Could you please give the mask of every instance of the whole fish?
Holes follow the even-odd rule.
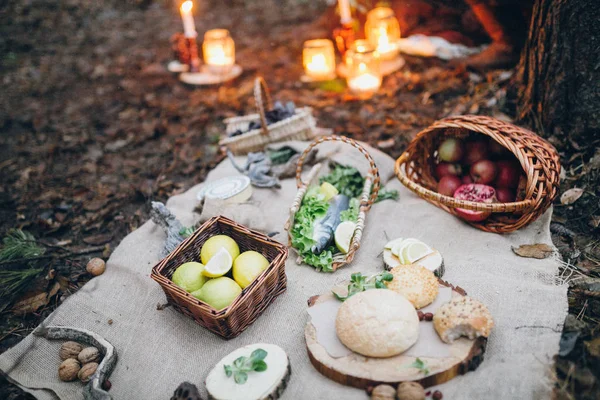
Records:
[[[349,208],[349,197],[345,195],[337,195],[331,199],[326,214],[323,218],[316,220],[313,225],[313,240],[317,243],[311,247],[311,251],[315,254],[320,254],[332,241],[334,237],[334,233],[337,227],[340,223],[340,214]]]

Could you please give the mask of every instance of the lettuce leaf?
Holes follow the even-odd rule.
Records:
[[[341,212],[340,214],[340,218],[341,222],[349,221],[356,222],[357,222],[358,215],[359,211],[359,207],[360,201],[356,198],[351,198],[349,204],[349,208],[346,210]]]

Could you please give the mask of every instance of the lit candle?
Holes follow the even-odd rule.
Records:
[[[188,38],[195,38],[197,35],[195,28],[195,25],[192,13],[193,3],[191,0],[186,0],[188,1],[183,2],[180,8],[180,11],[183,23],[184,29],[184,36]]]
[[[210,72],[217,74],[225,73],[229,72],[235,63],[235,44],[229,33],[226,29],[214,29],[206,32],[204,37],[203,48],[203,54],[205,63],[209,69]]]
[[[303,55],[303,60],[306,76],[313,80],[329,80],[335,78],[335,55],[332,42],[327,39],[317,39],[304,42]]]
[[[352,48],[346,53],[347,81],[348,87],[354,93],[358,95],[370,95],[376,92],[381,85],[382,81],[380,66],[380,60],[378,52],[366,40],[356,40]]]
[[[359,94],[365,94],[372,93],[377,91],[381,85],[381,79],[382,78],[368,72],[367,71],[366,64],[360,63],[358,67],[359,71],[363,71],[361,73],[353,77],[349,78],[347,82],[348,86],[354,93]]]
[[[367,39],[378,51],[382,59],[390,60],[396,58],[398,54],[398,48],[397,43],[400,38],[399,24],[392,9],[384,7],[377,7],[369,12],[367,16],[367,21],[365,25],[365,32]]]
[[[338,5],[340,13],[340,20],[343,25],[352,21],[350,5],[349,4],[349,0],[338,0]]]

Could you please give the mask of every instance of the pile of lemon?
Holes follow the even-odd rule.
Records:
[[[261,254],[255,251],[246,251],[240,254],[239,246],[231,237],[224,235],[217,235],[207,239],[200,252],[200,262],[187,262],[178,267],[173,274],[172,281],[178,286],[190,293],[198,299],[219,310],[229,306],[241,292],[255,280],[269,265],[269,261]]]

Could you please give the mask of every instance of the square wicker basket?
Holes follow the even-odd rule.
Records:
[[[258,318],[271,302],[280,294],[286,290],[287,280],[285,273],[285,265],[288,255],[287,247],[258,232],[249,229],[222,216],[216,216],[207,221],[173,251],[152,269],[151,278],[160,284],[170,304],[178,311],[192,318],[199,324],[225,339],[230,339],[237,336]],[[270,263],[268,268],[259,275],[252,284],[245,288],[231,305],[221,310],[217,310],[194,297],[189,293],[174,284],[170,279],[176,268],[186,262],[198,260],[202,245],[211,237],[218,234],[223,234],[231,237],[238,243],[241,252],[252,250],[256,251],[265,256]]]

